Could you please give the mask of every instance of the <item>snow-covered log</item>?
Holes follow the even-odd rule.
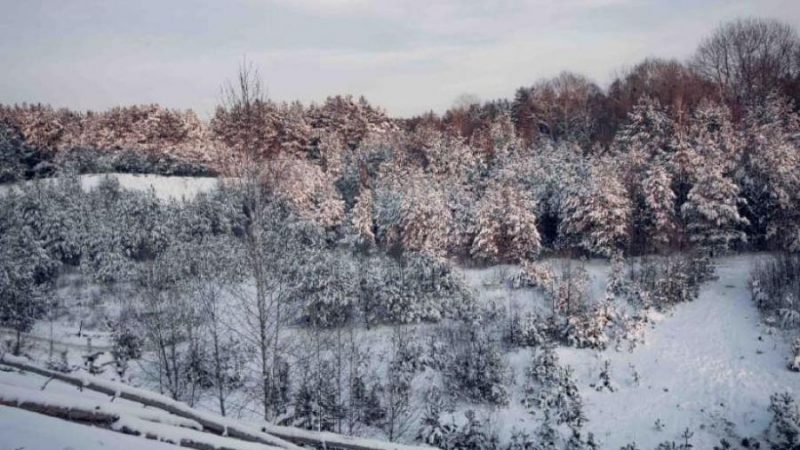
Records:
[[[51,402],[42,397],[15,394],[11,395],[0,393],[0,405],[14,407],[33,412],[70,421],[97,426],[122,433],[138,436],[142,436],[148,439],[177,445],[181,447],[203,450],[275,450],[279,448],[253,442],[248,442],[220,436],[186,428],[182,428],[162,423],[151,422],[138,417],[109,412],[102,409],[88,408],[84,405],[66,405],[60,402]]]
[[[70,421],[93,424],[108,427],[119,418],[118,415],[104,411],[92,409],[84,409],[79,407],[54,404],[47,402],[39,402],[29,399],[20,399],[0,392],[0,405],[18,408],[54,417],[65,419]]]
[[[87,411],[97,415],[98,421],[89,416],[85,422],[105,422],[110,417],[130,416],[146,421],[174,427],[179,427],[201,431],[203,430],[202,426],[196,421],[173,415],[159,409],[149,408],[136,403],[114,402],[101,398],[93,398],[86,396],[64,395],[40,390],[14,386],[7,389],[5,387],[0,394],[0,403],[9,406],[16,406],[50,415],[45,411],[39,411],[24,406],[28,404],[33,406],[41,405],[47,409],[51,408],[57,411],[73,409],[79,417],[71,420],[82,421],[80,415]]]
[[[66,374],[42,368],[22,358],[6,354],[0,356],[0,364],[37,374],[85,389],[139,403],[168,412],[176,416],[192,420],[200,424],[204,430],[246,441],[259,443],[291,450],[299,450],[298,445],[332,449],[355,450],[430,450],[430,447],[405,445],[391,442],[352,437],[326,432],[317,432],[290,427],[265,424],[259,429],[242,425],[230,419],[212,413],[200,412],[185,404],[156,393],[85,374],[78,375]]]
[[[22,358],[5,354],[0,357],[0,364],[5,365],[53,379],[85,389],[139,403],[151,407],[157,408],[183,418],[194,420],[206,430],[219,434],[246,441],[259,443],[291,450],[299,450],[298,446],[279,438],[249,427],[243,426],[231,420],[214,414],[197,411],[187,405],[156,393],[115,382],[84,374],[79,376],[52,371],[35,365]]]

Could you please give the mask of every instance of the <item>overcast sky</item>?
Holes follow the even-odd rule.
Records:
[[[156,103],[171,107],[195,109],[207,117],[219,98],[219,86],[234,75],[244,56],[259,68],[273,100],[321,101],[329,94],[363,95],[395,116],[406,116],[430,110],[443,111],[462,93],[473,94],[484,100],[512,96],[515,89],[567,69],[583,73],[605,86],[617,70],[649,56],[687,58],[704,36],[720,23],[741,16],[776,17],[797,27],[800,22],[800,0],[551,0],[401,0],[381,1],[351,0],[0,0],[0,103],[41,102],[81,109],[102,109],[119,104]]]

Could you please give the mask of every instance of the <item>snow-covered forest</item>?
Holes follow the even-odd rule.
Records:
[[[570,71],[517,90],[514,98],[479,103],[467,98],[443,113],[395,119],[362,98],[330,97],[323,104],[277,103],[267,98],[265,82],[254,65],[243,64],[210,119],[156,105],[137,105],[96,112],[59,109],[44,105],[0,105],[0,416],[0,448],[56,448],[53,439],[89,428],[113,447],[274,448],[314,447],[356,450],[436,447],[448,450],[713,449],[800,449],[800,176],[800,39],[794,27],[774,20],[744,19],[717,27],[687,61],[649,59],[623,72],[606,88]],[[64,432],[34,437],[36,423]],[[95,448],[90,438],[70,441],[73,447]]]

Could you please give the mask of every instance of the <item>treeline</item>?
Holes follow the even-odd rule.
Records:
[[[164,164],[135,163],[119,156],[102,167],[182,173],[214,172],[237,177],[245,161],[259,163],[273,189],[284,197],[297,214],[341,235],[355,228],[363,244],[392,252],[410,251],[489,262],[530,260],[542,251],[569,251],[606,256],[620,251],[632,254],[663,252],[701,246],[712,253],[733,248],[800,248],[798,154],[800,119],[797,112],[800,42],[794,29],[777,21],[748,19],[722,26],[703,42],[690,62],[647,60],[623,73],[605,91],[584,76],[566,73],[518,90],[514,99],[480,103],[465,102],[441,115],[429,114],[406,120],[392,119],[363,100],[334,96],[321,105],[278,104],[265,98],[257,72],[244,66],[236,80],[227,86],[225,99],[207,124],[190,112],[178,112],[155,106],[124,107],[101,113],[78,113],[41,106],[17,106],[0,108],[0,120],[6,130],[0,137],[4,158],[16,161],[17,172],[31,177],[52,170],[45,162],[81,161],[72,165],[86,169],[95,158],[81,158],[87,148],[100,154],[166,157]],[[171,161],[185,162],[188,166],[178,169]]]

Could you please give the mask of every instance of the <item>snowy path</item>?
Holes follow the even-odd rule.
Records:
[[[719,278],[704,285],[697,301],[677,306],[673,313],[647,332],[647,342],[630,353],[611,350],[595,355],[587,351],[565,349],[559,352],[563,363],[575,368],[589,421],[588,427],[607,448],[615,449],[634,440],[640,448],[649,449],[666,440],[678,440],[680,432],[687,427],[694,431],[693,443],[700,448],[710,448],[725,435],[726,421],[730,421],[739,436],[751,436],[760,434],[770,422],[767,410],[770,394],[779,391],[800,392],[800,374],[788,371],[785,366],[790,350],[784,337],[777,335],[768,335],[752,302],[747,284],[753,256],[742,256],[720,260],[717,271]],[[613,381],[617,383],[617,393],[597,392],[587,385],[596,382],[603,359],[610,360]],[[631,364],[641,376],[639,386],[633,384]],[[656,431],[654,425],[658,418],[664,425],[663,431]]]

